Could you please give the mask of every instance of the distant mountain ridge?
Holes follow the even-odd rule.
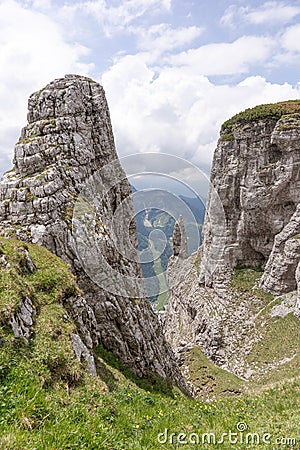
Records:
[[[162,282],[163,286],[160,285],[157,275],[166,272],[169,259],[173,255],[172,244],[172,239],[175,223],[181,213],[181,209],[177,211],[177,217],[171,216],[168,212],[158,208],[146,208],[147,203],[145,200],[145,210],[137,212],[136,219],[138,238],[138,248],[141,256],[149,247],[149,236],[153,230],[159,230],[163,232],[166,238],[166,244],[165,249],[159,257],[160,263],[154,260],[146,263],[141,262],[142,269],[148,291],[152,293],[149,296],[151,301],[157,305],[159,309],[163,309],[168,299],[168,292],[160,293],[163,287],[167,292],[167,282]],[[202,201],[199,197],[190,197],[182,195],[176,196],[183,202],[182,206],[188,208],[192,215],[193,219],[190,223],[185,223],[186,232],[189,237],[188,242],[188,246],[190,254],[196,251],[201,243],[201,234],[205,213],[205,207]],[[134,185],[131,185],[133,194],[143,192],[136,189]],[[154,240],[153,246],[160,247],[159,243]],[[159,241],[158,236],[155,240]],[[133,203],[135,203],[133,195]]]

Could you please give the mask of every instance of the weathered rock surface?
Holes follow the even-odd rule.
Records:
[[[31,329],[34,324],[35,309],[33,303],[29,297],[25,297],[25,298],[21,300],[17,311],[10,319],[9,324],[11,327],[16,338],[22,337],[26,339],[26,340],[30,337],[31,333]]]
[[[282,231],[275,236],[273,247],[265,268],[261,281],[261,287],[265,290],[275,295],[278,295],[289,292],[292,290],[296,290],[296,270],[300,260],[300,202],[297,207],[296,211]]]
[[[93,376],[97,376],[97,371],[93,355],[91,355],[88,349],[82,341],[79,335],[73,333],[71,337],[74,351],[77,358],[80,362],[84,359],[86,361],[88,370],[91,375]]]
[[[299,210],[300,195],[300,102],[287,102],[286,104],[268,105],[240,115],[224,124],[214,157],[211,178],[211,184],[203,233],[203,245],[196,254],[182,261],[182,270],[173,271],[176,256],[171,259],[168,270],[168,276],[173,286],[165,320],[165,333],[174,350],[180,353],[185,349],[199,344],[209,358],[238,375],[248,376],[248,370],[244,360],[254,344],[262,338],[266,317],[261,313],[266,309],[267,296],[241,292],[231,287],[232,276],[236,267],[249,267],[264,271],[260,287],[274,295],[290,294],[286,305],[284,300],[280,312],[281,317],[293,310],[299,316],[300,299],[293,291],[299,290],[300,268]]]
[[[207,207],[209,214],[204,227],[202,277],[201,281],[214,284],[218,282],[219,273],[226,272],[230,275],[230,270],[238,266],[244,266],[261,268],[265,267],[272,251],[275,238],[290,221],[300,200],[300,115],[296,113],[282,115],[279,120],[272,118],[259,118],[255,120],[242,120],[234,124],[228,137],[227,130],[222,132],[214,157],[211,178],[212,185],[219,198],[225,217],[225,224],[223,232],[223,240],[217,236],[216,231],[212,228],[211,223],[219,218],[221,213],[218,207],[209,203]],[[224,251],[218,270],[210,274],[205,268],[205,262],[211,258],[211,239],[217,240]],[[295,276],[296,260],[293,264],[294,272],[283,292],[296,289]],[[286,273],[291,271],[291,266],[285,268]],[[294,254],[297,260],[297,249]]]
[[[188,255],[187,238],[185,229],[183,216],[180,215],[174,226],[173,241],[173,252],[174,256],[178,256],[181,258],[187,258]]]
[[[173,354],[163,335],[161,326],[147,299],[135,297],[136,285],[140,284],[139,292],[143,292],[143,284],[135,247],[136,239],[136,230],[133,222],[128,225],[125,237],[120,222],[112,226],[113,219],[126,198],[125,213],[131,214],[127,221],[134,216],[130,194],[130,187],[117,159],[107,103],[103,89],[100,85],[87,78],[68,74],[65,78],[56,80],[29,98],[28,123],[15,147],[14,166],[13,170],[5,174],[0,185],[0,214],[2,235],[14,233],[21,239],[44,246],[68,263],[76,276],[83,295],[68,301],[78,328],[78,337],[74,338],[76,353],[88,358],[87,351],[92,356],[92,348],[100,343],[137,374],[144,377],[151,372],[170,379],[180,387],[185,388],[181,375],[176,365]],[[95,278],[103,269],[97,263],[101,256],[120,274],[121,281],[111,279],[112,289],[104,288],[88,276],[83,267],[85,257],[87,265],[95,262]],[[100,173],[93,185],[114,181],[108,192],[86,199],[84,190],[91,176],[96,176]],[[76,220],[83,223],[81,241],[74,237],[74,224]],[[84,239],[91,237],[97,252],[90,251]],[[72,221],[75,204],[79,211],[82,204],[85,209]],[[122,284],[122,280],[125,276],[134,281]]]
[[[203,286],[198,283],[201,257],[201,248],[197,253],[193,254],[186,259],[180,261],[182,270],[178,270],[178,261],[172,256],[168,269],[168,281],[174,285],[169,302],[166,308],[165,327],[165,335],[183,364],[185,357],[181,358],[189,348],[200,346],[201,350],[215,363],[239,376],[246,377],[248,367],[245,357],[251,352],[252,346],[262,338],[264,326],[265,317],[262,313],[266,306],[265,300],[257,297],[251,292],[242,293],[229,288],[223,291],[217,291],[213,288]],[[295,306],[295,298],[290,300]],[[173,264],[176,264],[176,271],[173,270]]]

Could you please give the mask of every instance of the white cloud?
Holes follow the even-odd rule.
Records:
[[[287,29],[283,35],[281,39],[282,46],[287,50],[293,52],[300,52],[300,24],[298,24]]]
[[[241,16],[243,17],[246,8],[244,7],[238,7],[235,5],[230,5],[225,11],[223,15],[220,20],[220,24],[224,26],[232,27],[237,23]]]
[[[75,72],[86,74],[90,72],[91,66],[80,62],[80,57],[88,55],[88,49],[78,44],[69,44],[65,42],[62,31],[45,15],[25,8],[15,1],[9,0],[0,2],[0,16],[1,20],[0,35],[0,44],[1,48],[0,59],[0,146],[1,158],[5,160],[12,155],[13,147],[21,128],[26,122],[27,97],[34,91],[39,89],[53,79],[62,76],[66,73]],[[1,166],[1,171],[8,168]]]
[[[147,65],[142,54],[120,58],[103,76],[102,80],[109,102],[118,151],[120,155],[142,152],[165,152],[180,156],[194,162],[205,170],[209,168],[221,124],[235,113],[258,104],[273,102],[300,97],[300,86],[294,87],[288,84],[272,84],[259,76],[247,77],[237,85],[215,85],[204,76],[196,72],[186,71],[184,67],[161,67],[156,74],[152,67]]]
[[[49,10],[52,6],[52,1],[50,0],[33,0],[32,3],[33,8],[41,10]]]
[[[260,76],[249,76],[255,68],[279,66],[284,59],[289,62],[295,61],[298,56],[300,37],[300,25],[293,26],[284,31],[276,31],[276,36],[243,36],[230,43],[225,42],[205,45],[184,51],[195,43],[203,30],[200,26],[180,27],[175,28],[165,22],[146,27],[147,22],[153,24],[154,14],[160,20],[160,12],[170,12],[172,0],[85,0],[69,3],[47,12],[48,16],[23,6],[15,0],[0,0],[0,43],[1,47],[0,60],[0,168],[7,167],[7,159],[19,134],[20,127],[24,125],[27,99],[30,93],[40,88],[52,79],[71,72],[84,73],[91,72],[92,66],[81,62],[88,54],[88,49],[75,43],[67,43],[65,35],[75,30],[83,15],[87,14],[82,22],[91,24],[92,31],[97,37],[100,29],[108,35],[123,30],[127,40],[130,33],[137,38],[139,53],[132,55],[118,55],[110,68],[103,75],[102,82],[106,90],[119,154],[124,155],[136,152],[166,152],[187,158],[199,164],[205,169],[209,167],[221,124],[226,119],[247,107],[266,102],[274,102],[300,96],[300,86],[270,83]],[[242,12],[244,20],[257,20],[251,14],[258,11],[262,12],[267,5],[288,6],[282,2],[269,2],[256,9],[249,7],[231,9],[232,21]],[[244,74],[244,80],[236,85],[215,84],[207,78],[212,75],[233,75],[236,80],[236,74]],[[51,0],[32,0],[29,4],[42,11],[49,6]],[[291,10],[285,9],[285,17],[292,14]],[[62,27],[55,24],[55,14]],[[123,43],[128,52],[127,42]],[[103,42],[111,43],[111,39]]]
[[[277,51],[273,58],[272,63],[272,67],[286,68],[290,68],[290,71],[294,71],[293,66],[297,68],[299,66],[300,40],[300,24],[289,27],[282,33],[278,35],[277,40],[278,46]]]
[[[176,65],[189,67],[192,71],[206,75],[222,75],[246,73],[252,65],[264,62],[270,55],[275,43],[270,38],[251,36],[244,36],[231,43],[226,43],[210,44],[186,51],[174,56],[170,56],[169,61],[172,65]]]
[[[163,11],[170,11],[171,5],[171,0],[119,0],[115,6],[106,0],[88,0],[70,5],[66,5],[62,8],[61,13],[65,17],[72,17],[77,13],[88,15],[92,16],[102,26],[103,30],[107,36],[111,36],[114,32],[122,30],[146,14],[156,14]]]
[[[186,27],[173,28],[168,24],[162,23],[160,24],[154,25],[148,28],[138,27],[133,27],[129,30],[133,33],[137,35],[138,41],[138,48],[158,54],[159,55],[165,52],[170,52],[175,49],[183,48],[190,44],[204,32],[204,28],[194,26]]]
[[[300,13],[300,6],[293,6],[281,2],[271,1],[266,3],[256,10],[250,10],[247,16],[250,23],[254,24],[275,23],[273,24],[283,23],[287,23]]]
[[[257,25],[271,24],[275,25],[288,23],[300,14],[300,6],[286,3],[287,2],[268,1],[256,8],[248,6],[242,6],[232,5],[227,8],[221,20],[221,24],[227,26],[235,26],[239,27],[242,23]]]

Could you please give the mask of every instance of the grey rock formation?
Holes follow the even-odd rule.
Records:
[[[275,236],[273,247],[265,268],[261,281],[261,287],[265,290],[275,295],[278,295],[289,292],[296,289],[296,270],[300,260],[300,202],[297,207],[296,211],[282,231]]]
[[[165,322],[164,323],[165,334],[177,355],[196,345],[200,345],[210,359],[220,364],[225,363],[224,354],[224,348],[229,343],[223,343],[225,334],[221,332],[222,326],[228,318],[237,321],[238,315],[236,308],[230,308],[230,295],[224,296],[223,292],[221,297],[215,290],[199,285],[199,273],[202,250],[201,249],[184,260],[172,255],[169,264],[167,274],[168,282],[172,287],[169,302],[166,308]],[[233,317],[233,309],[236,311],[235,320]]]
[[[223,128],[214,156],[211,178],[211,183],[203,232],[203,244],[197,253],[182,261],[180,270],[174,271],[176,256],[171,259],[168,269],[168,276],[172,289],[165,320],[165,333],[174,350],[180,354],[187,348],[198,344],[209,358],[236,374],[246,376],[247,370],[243,362],[255,342],[260,340],[264,330],[263,313],[268,297],[237,291],[232,288],[231,281],[235,269],[240,266],[264,270],[260,287],[275,295],[289,295],[288,300],[284,300],[279,310],[282,317],[292,310],[300,318],[300,241],[299,236],[300,190],[300,101],[257,108],[230,121]],[[298,283],[298,302],[296,307],[296,293]]]
[[[34,323],[35,313],[35,309],[33,304],[30,298],[26,297],[27,298],[22,299],[19,305],[17,312],[10,318],[9,324],[11,327],[16,338],[22,337],[27,340],[30,336],[32,332],[32,327]]]
[[[83,296],[69,301],[69,307],[78,327],[78,336],[82,341],[82,345],[76,341],[75,350],[87,357],[87,350],[92,357],[92,349],[100,343],[141,377],[151,372],[171,380],[181,388],[185,388],[173,354],[163,335],[161,326],[147,299],[135,295],[143,293],[143,284],[135,246],[136,236],[130,186],[117,159],[108,108],[103,88],[95,82],[87,78],[69,74],[65,78],[56,80],[29,98],[28,109],[28,123],[15,147],[14,164],[13,170],[5,174],[0,185],[0,214],[2,235],[14,233],[20,239],[44,246],[67,262],[77,277]],[[102,268],[100,264],[101,258],[105,259],[119,277],[101,281]],[[122,209],[126,216],[125,231],[123,220],[114,220]],[[94,188],[100,187],[93,199],[93,191],[87,189],[91,179]],[[73,219],[74,207],[77,211]]]
[[[188,255],[187,238],[185,229],[183,216],[180,215],[174,226],[173,239],[173,255],[185,259]]]
[[[300,199],[300,117],[298,113],[285,114],[278,120],[271,118],[258,118],[254,120],[241,120],[236,122],[232,128],[229,137],[225,129],[222,133],[214,157],[211,178],[212,185],[219,198],[220,205],[208,203],[209,216],[204,224],[203,247],[203,259],[201,271],[201,281],[208,285],[216,285],[225,272],[228,282],[230,278],[230,271],[238,266],[266,268],[264,287],[275,292],[271,285],[270,276],[276,286],[276,293],[283,293],[296,289],[295,272],[299,257],[299,246],[297,242],[286,244],[286,252],[291,251],[294,256],[286,254],[286,261],[281,269],[277,263],[272,265],[271,261],[279,251],[278,246],[282,247],[287,232],[291,238],[293,224],[288,226],[295,212]],[[205,265],[211,257],[211,239],[215,238],[223,249],[223,255],[214,273],[207,271]],[[225,215],[226,226],[219,238],[210,223],[217,222],[221,214]],[[280,277],[285,279],[280,287],[278,281]],[[281,275],[275,275],[276,270],[281,271]],[[287,231],[280,234],[286,225]],[[277,235],[278,243],[274,243]],[[272,270],[272,276],[267,273]]]
[[[4,267],[5,269],[9,269],[10,267],[10,263],[8,262],[5,254],[3,254],[0,259],[0,267]]]
[[[93,355],[91,355],[88,349],[82,341],[79,335],[73,333],[71,337],[72,341],[73,347],[76,357],[81,363],[83,359],[86,361],[88,370],[91,375],[96,376],[97,376],[97,371]]]
[[[36,268],[30,257],[30,256],[27,250],[25,250],[25,256],[26,266],[27,270],[31,273],[34,273],[36,270]]]

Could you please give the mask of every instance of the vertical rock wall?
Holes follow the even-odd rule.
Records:
[[[244,374],[240,363],[260,334],[256,332],[255,318],[265,306],[262,295],[260,299],[251,293],[236,292],[231,285],[232,275],[237,267],[255,268],[264,272],[259,284],[262,289],[276,296],[291,293],[292,302],[287,309],[300,318],[300,238],[300,100],[270,105],[263,105],[239,114],[225,123],[214,155],[211,177],[211,183],[203,232],[203,244],[197,253],[181,262],[182,269],[176,273],[173,269],[176,257],[171,258],[168,275],[173,287],[166,313],[165,333],[173,348],[180,352],[194,345],[199,345],[210,358],[239,374]],[[245,337],[245,343],[240,343]],[[298,301],[296,292],[298,288]]]
[[[15,147],[14,165],[13,170],[5,174],[0,185],[0,217],[2,234],[15,234],[21,239],[44,246],[68,263],[77,277],[82,297],[71,300],[69,306],[76,321],[81,342],[76,337],[76,350],[80,347],[91,353],[94,347],[101,344],[140,376],[145,376],[151,372],[168,379],[184,389],[184,383],[175,362],[173,354],[163,335],[160,324],[147,299],[136,297],[136,285],[118,285],[111,279],[112,289],[101,286],[96,275],[102,272],[102,267],[97,265],[97,258],[103,257],[121,277],[134,278],[133,283],[140,284],[139,292],[143,292],[143,283],[135,247],[136,241],[136,232],[133,218],[134,214],[130,195],[132,191],[117,159],[108,107],[103,89],[99,84],[87,78],[74,75],[68,75],[52,82],[43,89],[30,97],[28,105],[28,123],[21,133],[20,138]],[[81,216],[85,221],[84,232],[92,236],[98,253],[93,261],[93,249],[84,246],[85,253],[78,255],[79,244],[74,235],[73,207],[81,208],[78,200],[92,176],[99,176],[94,183],[104,186],[113,179],[115,183],[92,206],[93,198],[85,199],[90,208],[82,212]],[[125,210],[129,214],[127,234],[122,236],[122,227],[112,227],[114,217],[123,201],[127,204]],[[87,276],[84,257],[87,263],[95,263],[95,279]],[[121,251],[117,246],[122,240]]]
[[[296,289],[295,271],[299,261],[300,241],[293,238],[299,233],[297,205],[300,201],[300,114],[294,111],[300,110],[299,101],[283,104],[274,105],[274,109],[282,107],[279,120],[276,113],[271,114],[273,105],[269,105],[269,113],[266,117],[262,115],[251,119],[241,115],[224,126],[214,157],[211,178],[212,185],[219,198],[225,217],[223,240],[219,239],[211,225],[212,219],[220,215],[220,209],[209,203],[207,207],[208,215],[204,226],[203,259],[200,281],[208,285],[218,283],[219,273],[227,272],[229,279],[232,269],[238,266],[264,268],[265,272],[261,287],[275,294],[285,293]],[[205,267],[210,258],[210,244],[212,239],[219,240],[224,251],[220,262],[214,273],[209,274]],[[284,246],[283,241],[287,239],[294,241]],[[293,112],[284,114],[292,109]]]

